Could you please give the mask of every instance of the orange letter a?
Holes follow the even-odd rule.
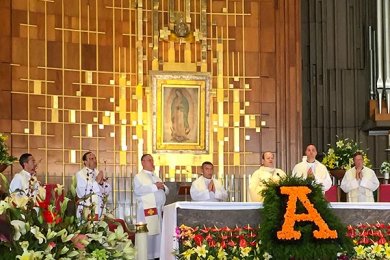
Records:
[[[301,232],[294,230],[295,222],[305,221],[314,222],[318,226],[319,230],[314,230],[313,233],[314,237],[318,239],[333,239],[337,238],[337,230],[330,230],[327,224],[323,219],[318,212],[314,207],[307,196],[311,191],[308,187],[304,186],[281,186],[281,194],[285,194],[289,196],[287,204],[286,212],[284,216],[284,222],[281,230],[277,232],[278,239],[285,240],[289,240],[293,239],[298,240],[301,236]],[[307,210],[308,214],[296,214],[296,205],[298,198],[302,203]]]

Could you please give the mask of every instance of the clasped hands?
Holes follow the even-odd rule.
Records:
[[[165,190],[165,187],[163,182],[156,182],[155,184],[158,189]]]
[[[212,179],[208,185],[208,190],[211,192],[215,192],[215,186],[213,182],[213,181]]]
[[[109,178],[105,178],[104,175],[103,171],[101,169],[95,179],[97,183],[100,183],[98,184],[103,185],[104,181],[105,181]]]
[[[361,180],[363,176],[362,169],[356,169],[356,178],[357,180]]]

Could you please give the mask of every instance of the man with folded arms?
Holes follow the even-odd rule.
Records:
[[[144,154],[141,158],[141,163],[143,168],[134,178],[134,193],[137,204],[137,222],[146,222],[148,230],[148,259],[160,258],[161,231],[162,223],[162,210],[166,200],[166,196],[169,192],[168,188],[154,172],[155,168],[153,157],[149,154]]]

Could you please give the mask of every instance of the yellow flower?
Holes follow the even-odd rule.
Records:
[[[22,260],[33,260],[34,258],[34,253],[31,251],[26,251],[21,255],[16,256],[17,259]]]
[[[210,255],[209,255],[207,259],[208,260],[214,260],[216,258],[214,256]]]
[[[240,248],[241,252],[240,254],[242,257],[246,257],[248,256],[250,251],[251,251],[251,247],[247,247],[243,248]]]
[[[384,248],[384,252],[386,259],[390,259],[390,245],[389,247],[388,243],[386,243]]]
[[[191,256],[191,255],[195,253],[194,249],[190,248],[192,249],[189,249],[182,253],[182,255],[185,259],[190,260]]]
[[[383,250],[383,245],[380,245],[376,243],[375,244],[371,246],[371,250],[373,254],[380,256],[384,249]]]
[[[29,197],[27,196],[20,196],[19,194],[13,193],[10,196],[10,201],[7,202],[11,204],[14,204],[16,208],[20,208],[27,209],[27,207],[26,207],[29,200]]]
[[[218,252],[217,258],[220,260],[226,260],[227,258],[227,254],[224,249],[220,248]]]
[[[206,250],[206,245],[201,245],[203,246],[197,246],[196,250],[195,248],[195,253],[197,253],[199,257],[206,257],[206,256],[208,252],[207,248]]]
[[[336,146],[339,148],[341,148],[343,145],[343,140],[340,140],[336,142]]]
[[[10,208],[10,206],[6,201],[2,200],[1,202],[0,200],[0,215],[3,214],[6,209]]]
[[[366,254],[365,249],[363,245],[359,245],[359,246],[354,247],[356,254],[358,257],[365,257]]]

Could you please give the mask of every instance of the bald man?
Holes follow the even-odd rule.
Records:
[[[306,179],[308,177],[313,177],[317,183],[322,185],[323,192],[329,190],[332,185],[332,181],[329,174],[328,170],[325,166],[315,159],[317,154],[317,149],[313,144],[309,144],[306,148],[305,153],[307,157],[305,161],[299,163],[293,168],[292,175],[297,177],[301,177]]]

